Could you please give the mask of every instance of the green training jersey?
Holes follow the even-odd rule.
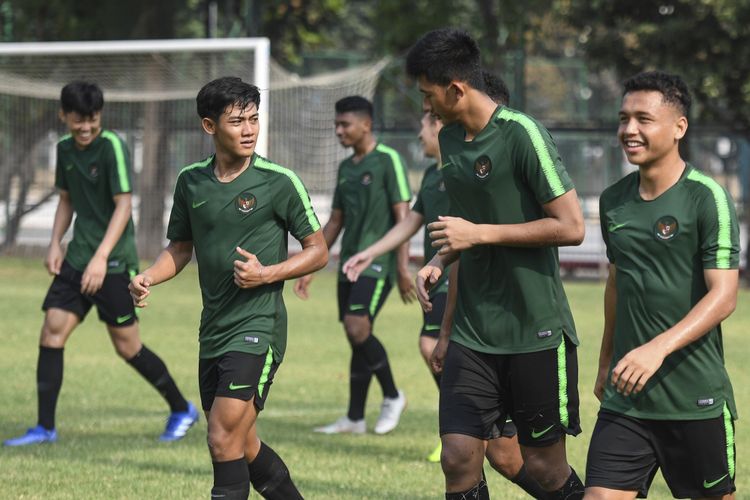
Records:
[[[559,275],[559,261],[556,247],[514,247],[482,244],[461,252],[457,302],[451,340],[477,351],[494,354],[526,353],[558,348],[564,334],[578,345],[573,319]],[[471,141],[465,141],[465,129],[458,123],[446,125],[439,134],[443,174],[450,204],[451,214],[477,224],[522,224],[546,217],[542,206],[574,188],[557,152],[556,146],[546,129],[529,116],[505,107],[498,107],[484,129]]]
[[[255,255],[262,265],[272,265],[287,260],[289,232],[299,241],[321,229],[306,189],[296,174],[257,155],[253,155],[249,167],[231,182],[221,183],[214,174],[214,156],[184,168],[177,179],[167,235],[170,241],[192,241],[198,265],[203,306],[199,330],[200,358],[213,358],[230,351],[265,354],[271,346],[276,361],[282,361],[286,346],[287,318],[282,293],[284,282],[279,282],[250,289],[239,288],[233,281],[234,260],[246,260],[236,252],[237,246]]]
[[[437,252],[437,248],[432,247],[427,225],[438,220],[439,215],[449,215],[449,201],[441,171],[437,164],[431,166],[425,171],[417,198],[412,210],[423,215],[424,221],[424,255],[425,263],[429,262]],[[447,293],[449,269],[446,269],[440,279],[430,290],[430,296],[440,293]]]
[[[404,164],[400,156],[394,149],[379,143],[374,150],[366,155],[356,164],[353,160],[353,156],[346,159],[339,166],[332,207],[343,211],[344,229],[341,246],[339,272],[339,282],[348,280],[340,268],[350,257],[382,238],[395,222],[392,206],[397,203],[410,201],[411,193]],[[396,251],[377,257],[361,275],[376,278],[383,278],[396,272]]]
[[[122,139],[112,131],[104,130],[84,149],[78,149],[73,138],[67,134],[58,142],[55,184],[57,188],[68,192],[75,214],[75,218],[72,241],[68,245],[65,257],[72,267],[83,272],[103,239],[115,209],[114,195],[132,192],[129,154],[126,146]],[[133,222],[131,217],[121,236],[108,257],[106,273],[136,272],[138,268],[138,260],[136,248]]]
[[[617,296],[612,367],[631,350],[644,344],[682,320],[707,292],[704,269],[737,269],[739,260],[738,223],[733,203],[726,191],[708,176],[688,165],[680,180],[654,200],[646,201],[639,196],[639,172],[634,172],[605,190],[600,199],[601,229],[610,262],[616,267],[616,288]],[[669,356],[639,394],[628,396],[618,394],[608,382],[601,407],[612,411],[641,418],[675,420],[712,418],[722,414],[725,403],[736,417],[732,388],[724,364],[721,328],[720,324],[698,340]]]

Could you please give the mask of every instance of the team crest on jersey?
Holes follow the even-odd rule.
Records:
[[[670,240],[678,234],[679,228],[678,220],[671,216],[661,216],[656,223],[654,229],[657,239],[665,241]]]
[[[236,206],[238,211],[243,214],[247,214],[252,212],[256,207],[257,201],[255,195],[248,191],[245,191],[236,198]]]
[[[370,172],[366,172],[361,176],[360,181],[362,185],[367,186],[371,184],[373,179],[372,175]]]
[[[95,164],[91,164],[89,167],[89,172],[91,176],[92,177],[96,178],[98,175],[98,166]]]
[[[487,155],[483,155],[476,159],[474,166],[474,172],[477,178],[482,179],[487,178],[490,173],[492,169],[492,164],[490,159]]]

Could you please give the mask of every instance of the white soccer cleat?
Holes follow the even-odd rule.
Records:
[[[314,427],[314,432],[326,434],[337,434],[341,433],[362,434],[366,433],[366,423],[364,419],[358,420],[351,420],[346,415],[331,424],[315,428]]]
[[[397,398],[384,398],[381,408],[381,411],[375,426],[374,431],[377,434],[385,434],[396,428],[399,422],[402,413],[406,406],[407,402],[404,392],[399,389]]]

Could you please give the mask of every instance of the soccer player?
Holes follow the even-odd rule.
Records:
[[[348,96],[335,103],[335,132],[342,146],[353,148],[353,154],[340,164],[330,217],[323,230],[328,248],[334,244],[340,232],[344,230],[341,248],[341,265],[354,254],[378,240],[394,225],[407,217],[411,193],[403,161],[395,150],[377,141],[372,130],[373,106],[368,100],[360,96]],[[369,385],[374,373],[382,389],[384,399],[374,430],[376,434],[386,434],[396,427],[406,403],[405,394],[396,387],[387,354],[381,342],[372,332],[374,319],[387,297],[395,276],[403,301],[410,302],[414,299],[413,284],[408,268],[408,243],[400,247],[398,254],[388,253],[376,259],[353,283],[349,282],[343,272],[339,272],[338,293],[339,319],[342,323],[352,350],[350,366],[350,393],[348,413],[331,424],[316,428],[315,432],[328,433],[366,433],[365,407]],[[312,276],[308,275],[295,282],[295,292],[303,299],[308,297],[308,289]]]
[[[263,408],[276,372],[284,356],[287,334],[287,317],[282,295],[284,281],[316,270],[326,265],[328,251],[306,189],[295,173],[254,153],[258,135],[260,94],[258,88],[235,77],[223,77],[206,84],[197,95],[197,108],[203,130],[213,138],[215,154],[182,170],[177,179],[167,235],[169,242],[152,266],[131,280],[131,292],[136,305],[144,307],[152,286],[172,278],[186,266],[195,250],[203,303],[199,333],[200,350],[199,379],[202,405],[208,422],[208,444],[213,463],[214,483],[210,496],[230,500],[247,499],[251,485],[265,498],[284,500],[301,498],[282,459],[258,437],[256,419]],[[288,233],[301,242],[302,252],[288,258]]]
[[[440,430],[443,447],[441,461],[446,480],[446,499],[490,497],[481,473],[486,441],[499,437],[509,414],[516,426],[525,467],[550,498],[577,499],[583,496],[583,485],[566,460],[565,435],[579,433],[575,326],[559,276],[556,246],[580,244],[584,233],[583,218],[576,193],[548,132],[531,117],[505,107],[499,107],[484,92],[478,45],[464,30],[442,29],[426,33],[408,52],[406,70],[417,82],[430,108],[445,124],[439,135],[443,177],[452,213],[427,226],[438,253],[417,275],[417,294],[425,309],[430,310],[429,287],[439,280],[446,265],[460,256],[460,272],[450,285],[456,289],[455,312],[452,308],[450,289],[443,321],[453,326],[442,330],[431,361],[443,371],[440,394]]]
[[[55,409],[63,378],[63,354],[65,343],[79,323],[83,321],[92,306],[96,306],[99,319],[104,322],[116,352],[147,380],[166,399],[171,411],[161,441],[172,441],[182,438],[199,417],[194,404],[185,400],[162,360],[142,343],[134,307],[128,291],[128,282],[138,267],[133,224],[131,216],[132,186],[128,150],[122,139],[110,130],[102,129],[101,118],[104,102],[102,90],[94,83],[75,81],[62,88],[59,116],[69,133],[60,140],[57,147],[56,186],[59,191],[59,200],[55,215],[51,239],[45,262],[48,271],[54,278],[42,306],[46,316],[41,330],[37,374],[38,422],[23,435],[3,442],[7,446],[18,446],[57,441]],[[75,214],[74,235],[64,252],[61,242]]]
[[[601,229],[610,263],[604,298],[605,321],[595,393],[602,403],[589,448],[586,475],[586,499],[630,499],[646,495],[656,471],[660,468],[674,498],[734,499],[735,483],[734,421],[736,412],[731,383],[724,365],[721,322],[733,312],[737,299],[739,254],[738,223],[732,199],[719,184],[680,157],[679,144],[687,130],[691,99],[687,86],[679,76],[660,72],[645,72],[626,80],[619,118],[618,138],[628,160],[639,169],[607,188],[600,197]]]

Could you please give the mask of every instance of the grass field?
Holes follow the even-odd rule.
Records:
[[[393,293],[378,319],[375,330],[389,352],[398,384],[404,389],[410,402],[399,427],[388,436],[324,436],[311,433],[311,428],[343,415],[347,400],[349,349],[336,319],[335,274],[324,271],[312,284],[312,298],[305,303],[295,298],[287,285],[286,300],[289,316],[289,347],[259,422],[260,434],[286,461],[301,492],[309,499],[442,499],[443,480],[439,465],[426,462],[423,457],[437,444],[436,417],[437,394],[433,382],[419,356],[416,342],[421,317],[417,306],[404,306]],[[132,499],[207,499],[212,483],[211,465],[205,442],[206,425],[203,419],[182,441],[170,444],[156,442],[167,413],[166,405],[112,349],[105,330],[93,312],[66,345],[64,383],[58,407],[58,444],[19,449],[0,448],[0,498],[17,499],[127,498]],[[40,305],[50,280],[38,259],[0,258],[0,344],[3,348],[0,375],[0,440],[22,433],[36,420],[35,371],[39,330],[42,320]],[[195,267],[191,265],[175,280],[155,288],[149,306],[141,315],[142,340],[164,358],[186,396],[197,403],[197,326],[201,306]],[[598,406],[591,392],[595,372],[602,322],[602,283],[566,283],[582,344],[579,351],[582,435],[568,441],[569,461],[583,476],[587,446]],[[736,313],[724,324],[727,361],[741,415],[746,415],[750,396],[750,370],[741,368],[750,358],[750,344],[740,339],[750,328],[750,293],[742,291]],[[750,444],[741,419],[738,426],[738,498],[742,498],[750,485],[744,460]],[[487,467],[491,496],[496,499],[524,498],[521,491]],[[372,382],[367,417],[370,430],[382,401],[378,385]],[[658,477],[648,498],[671,498],[663,481]]]

